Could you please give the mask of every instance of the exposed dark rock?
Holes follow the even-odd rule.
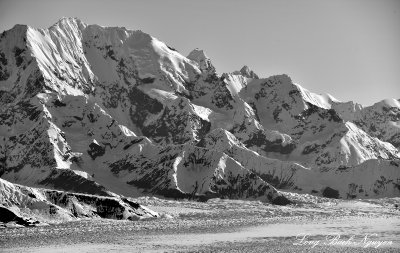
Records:
[[[89,146],[89,150],[87,151],[91,158],[94,160],[97,158],[95,157],[103,156],[105,153],[105,147],[103,147],[96,143],[92,142]]]
[[[40,184],[56,189],[83,193],[100,195],[101,196],[110,196],[110,194],[104,187],[93,181],[85,179],[84,177],[80,176],[69,170],[61,169],[53,169],[50,173],[47,178],[41,181]]]
[[[336,190],[329,187],[327,187],[323,190],[322,195],[323,197],[332,198],[338,199],[339,197],[339,191]]]
[[[40,222],[35,220],[24,218],[16,214],[8,208],[1,206],[0,207],[0,222],[6,223],[11,222],[17,222],[15,223],[24,226],[35,226],[39,224],[40,224]]]

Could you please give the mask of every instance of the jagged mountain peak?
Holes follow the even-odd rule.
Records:
[[[80,18],[74,17],[62,17],[53,25],[51,27],[59,26],[63,26],[68,25],[77,26],[81,28],[85,28],[87,25],[87,24],[83,22]]]
[[[36,61],[26,61],[41,72],[43,77],[43,86],[35,85],[35,92],[46,92],[55,91],[63,95],[73,94],[77,95],[87,94],[94,91],[96,83],[119,83],[123,85],[136,85],[140,83],[153,83],[160,88],[174,91],[185,92],[184,84],[191,81],[200,71],[198,66],[161,41],[141,31],[134,31],[118,27],[103,27],[96,25],[87,25],[77,18],[63,18],[48,29],[26,29],[21,33],[16,33],[17,28],[7,33],[16,34],[14,39],[4,35],[5,39],[0,41],[6,45],[16,46],[20,49],[26,46],[25,55],[31,55]],[[0,79],[8,81],[10,88],[14,82],[18,80],[18,76],[12,75],[11,71],[3,68]],[[209,71],[213,68],[209,60],[199,65],[205,66],[204,70]],[[14,48],[0,48],[1,51],[14,52]],[[17,63],[17,68],[23,62],[23,58],[19,57]],[[13,55],[5,55],[4,64],[8,58],[14,59]],[[14,92],[13,97],[24,92]],[[34,96],[33,91],[28,92]],[[168,83],[163,82],[168,79]]]
[[[257,80],[250,82],[248,88],[265,90],[263,92],[267,89],[272,92],[277,94],[279,100],[288,100],[287,97],[292,97],[289,101],[283,103],[289,104],[296,104],[299,105],[294,107],[296,114],[301,112],[303,110],[308,108],[307,103],[309,103],[324,109],[330,109],[333,103],[338,101],[335,98],[328,94],[317,94],[310,91],[299,84],[294,82],[290,76],[286,74],[281,74],[279,75],[274,75],[270,77]]]
[[[2,33],[6,33],[11,31],[15,32],[18,31],[22,32],[26,32],[26,31],[29,27],[28,25],[24,24],[17,24],[15,25],[11,28],[11,29],[3,31]]]
[[[198,63],[200,63],[202,61],[209,59],[209,57],[205,54],[204,50],[198,48],[194,48],[188,55],[187,58],[192,60]]]
[[[259,79],[259,76],[252,70],[246,65],[245,65],[238,71],[234,71],[233,74],[238,74],[239,76],[239,74],[243,76],[248,78]]]
[[[215,67],[212,65],[211,60],[202,49],[196,48],[190,52],[187,57],[189,59],[195,62],[203,72],[210,73],[215,73]]]
[[[2,50],[1,54],[2,54],[6,55],[2,57],[1,64],[2,62],[5,66],[7,62],[5,58],[9,57],[5,57],[8,52],[6,51],[15,51],[15,48],[22,48],[26,47],[27,32],[30,27],[26,25],[25,25],[18,24],[9,30],[3,31],[0,36],[0,50]]]

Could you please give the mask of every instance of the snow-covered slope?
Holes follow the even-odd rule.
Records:
[[[338,111],[345,120],[352,121],[359,127],[371,136],[376,137],[383,141],[393,144],[396,148],[400,148],[400,104],[399,100],[393,99],[386,99],[364,108],[361,105],[350,102],[346,103],[336,103],[332,104],[333,108]]]
[[[369,159],[399,159],[399,150],[391,144],[380,140],[369,135],[352,122],[347,121],[346,116],[342,116],[343,111],[331,109],[340,103],[329,95],[323,96],[312,93],[293,83],[287,75],[282,75],[252,81],[241,91],[241,95],[246,102],[252,106],[260,122],[264,128],[278,131],[289,135],[294,139],[296,146],[288,157],[283,157],[278,155],[266,154],[281,159],[287,159],[299,162],[308,167],[315,168],[334,168],[340,166],[354,166],[360,164]]]
[[[208,56],[200,49],[195,49],[186,57],[163,42],[141,31],[133,31],[123,28],[88,25],[75,18],[63,18],[48,29],[38,29],[20,25],[2,33],[0,39],[0,176],[8,181],[32,187],[42,187],[107,196],[118,194],[129,196],[148,194],[199,199],[214,197],[239,198],[255,198],[282,204],[289,203],[275,188],[324,195],[338,191],[330,196],[346,198],[363,197],[398,196],[400,171],[397,166],[399,157],[400,109],[398,100],[386,100],[366,108],[352,102],[342,103],[331,96],[315,94],[294,83],[286,74],[262,79],[245,65],[240,71],[219,75]],[[348,190],[351,185],[357,185],[358,192]]]
[[[236,161],[224,153],[215,150],[205,149],[186,144],[185,145],[169,146],[165,148],[158,147],[157,149],[151,146],[144,147],[138,150],[132,150],[123,158],[109,164],[111,171],[124,181],[152,193],[159,194],[169,197],[184,197],[196,199],[205,199],[213,197],[234,198],[254,198],[279,204],[288,203],[286,199],[273,187],[264,181],[258,176],[242,166]]]
[[[245,147],[241,142],[236,139],[234,135],[223,129],[215,129],[199,142],[198,146],[216,150],[222,151],[237,161],[243,166],[256,174],[266,181],[271,183],[274,187],[288,191],[292,191],[310,193],[321,195],[326,197],[357,198],[385,196],[394,196],[398,195],[400,184],[400,162],[371,159],[357,166],[353,167],[340,166],[336,168],[328,170],[313,170],[294,162],[277,160],[265,157]]]

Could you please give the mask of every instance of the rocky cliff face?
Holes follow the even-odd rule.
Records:
[[[296,84],[285,74],[261,79],[246,66],[239,71],[219,75],[204,51],[196,48],[186,57],[159,40],[141,31],[132,31],[122,28],[88,25],[77,19],[64,18],[48,29],[36,29],[20,24],[0,35],[0,176],[8,181],[33,187],[43,187],[112,197],[113,193],[129,196],[152,194],[178,198],[206,199],[212,197],[239,198],[255,198],[276,203],[288,203],[276,188],[341,198],[396,196],[400,195],[399,140],[400,103],[396,100],[387,100],[365,108],[353,103],[342,103],[328,95],[317,95]]]

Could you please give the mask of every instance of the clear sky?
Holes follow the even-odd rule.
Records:
[[[91,0],[0,0],[0,31],[9,29],[16,24],[26,24],[39,28],[49,27],[61,17],[77,17],[86,23],[107,26],[122,26],[135,30],[140,29],[165,42],[185,55],[197,47],[205,50],[219,73],[236,71],[246,64],[261,77],[285,73],[302,86],[316,93],[329,93],[338,99],[344,101],[352,100],[367,106],[385,98],[400,98],[400,0],[278,0],[274,1],[260,0],[194,0],[144,0],[140,1],[116,0],[111,1]]]

